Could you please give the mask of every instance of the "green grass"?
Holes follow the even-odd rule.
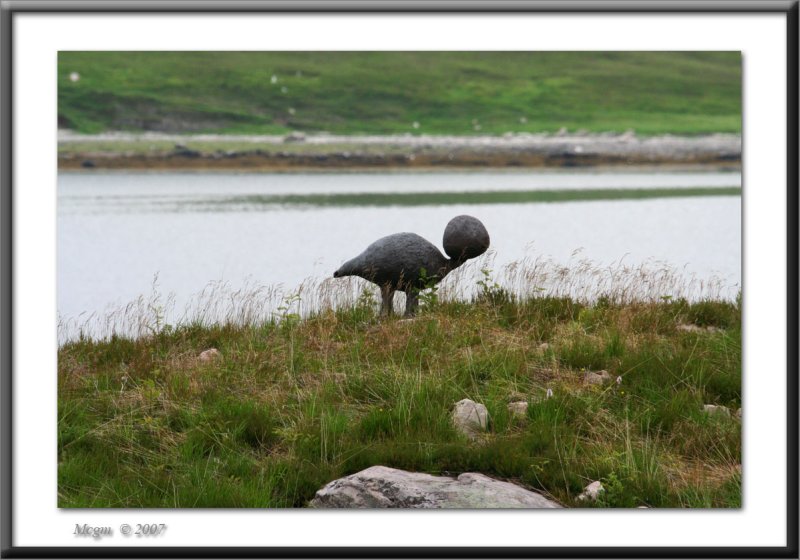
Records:
[[[741,196],[741,187],[699,187],[695,188],[612,189],[580,189],[558,190],[515,191],[400,193],[357,193],[290,195],[256,195],[233,197],[221,202],[221,204],[271,204],[327,206],[416,206],[462,204],[545,203],[608,200],[639,200],[655,198],[691,197],[702,196]]]
[[[290,130],[327,131],[334,133],[398,133],[459,134],[555,131],[565,126],[568,130],[606,131],[636,130],[639,134],[741,132],[741,55],[735,52],[205,52],[60,52],[58,63],[58,125],[84,132],[111,130],[211,131],[237,133],[283,133]],[[75,83],[68,78],[73,71],[81,76]]]
[[[706,416],[700,409],[707,403],[741,407],[741,310],[739,302],[667,300],[656,303],[617,303],[609,297],[590,305],[566,298],[546,297],[518,300],[487,279],[473,301],[440,301],[430,296],[416,320],[378,319],[372,298],[364,296],[353,308],[323,311],[303,319],[287,313],[282,319],[247,325],[188,325],[162,328],[146,338],[77,339],[60,347],[58,355],[58,502],[60,507],[303,507],[327,481],[376,465],[434,473],[479,472],[538,490],[571,507],[741,507],[741,425],[736,418]],[[473,442],[453,429],[449,417],[455,402],[466,397],[485,404],[491,415],[489,432]],[[623,382],[600,387],[583,384],[584,369],[604,369]],[[596,505],[576,500],[585,484],[601,479],[608,491]],[[531,402],[526,418],[512,418],[506,405],[517,398]],[[213,347],[222,355],[208,364],[197,359],[201,351]],[[687,333],[676,326],[691,322],[717,330]]]

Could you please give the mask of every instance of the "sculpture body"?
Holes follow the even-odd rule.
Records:
[[[443,246],[450,258],[446,257],[431,243],[415,233],[398,233],[381,238],[370,245],[358,256],[345,262],[334,274],[334,278],[355,275],[375,283],[382,289],[382,314],[391,314],[393,297],[396,290],[406,292],[406,316],[413,315],[417,308],[419,291],[440,282],[448,273],[468,260],[485,252],[489,246],[489,235],[482,223],[472,216],[458,216],[449,222],[445,230]]]

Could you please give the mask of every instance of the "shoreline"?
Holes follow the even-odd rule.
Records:
[[[153,133],[132,134],[119,132],[85,135],[63,130],[58,133],[58,170],[96,169],[161,170],[229,170],[262,171],[341,170],[523,168],[563,168],[639,166],[723,166],[739,170],[741,166],[741,136],[721,134],[694,137],[666,136],[641,137],[632,133],[616,134],[508,134],[501,136],[427,136],[423,135],[359,136],[307,135],[295,132],[285,136],[181,135]]]

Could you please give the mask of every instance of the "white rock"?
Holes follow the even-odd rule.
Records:
[[[222,357],[221,354],[218,350],[214,348],[210,348],[200,353],[199,358],[200,362],[210,362]]]
[[[513,417],[519,417],[523,418],[527,416],[527,413],[529,405],[528,401],[516,401],[508,404],[508,409],[512,416]]]
[[[702,333],[711,333],[720,332],[719,328],[712,326],[703,327],[692,324],[679,324],[676,328],[681,331],[687,332]]]
[[[517,508],[561,508],[561,506],[537,493],[507,482],[499,481],[478,473],[464,473],[456,478],[404,471],[383,466],[374,466],[355,474],[332,481],[316,492],[309,505],[314,508],[390,508],[429,509],[433,508],[494,509]]]
[[[475,434],[486,430],[488,426],[488,411],[484,405],[473,401],[469,399],[464,399],[456,403],[452,416],[455,427],[462,432],[469,436],[474,436]]]
[[[702,411],[709,415],[718,415],[730,417],[731,413],[729,409],[725,406],[709,404],[705,404]]]
[[[584,491],[579,495],[577,499],[581,501],[591,500],[592,501],[596,501],[601,493],[606,492],[600,481],[594,481],[585,487]]]
[[[605,383],[611,381],[611,376],[606,370],[602,370],[597,372],[586,372],[584,376],[584,381],[589,384],[596,385],[600,385]]]

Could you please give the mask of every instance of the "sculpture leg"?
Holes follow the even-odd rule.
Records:
[[[410,290],[406,292],[406,303],[405,316],[408,317],[415,315],[418,305],[418,292],[415,290]]]
[[[381,294],[382,298],[381,313],[382,316],[391,316],[393,309],[393,299],[395,291],[388,285],[381,287]]]

